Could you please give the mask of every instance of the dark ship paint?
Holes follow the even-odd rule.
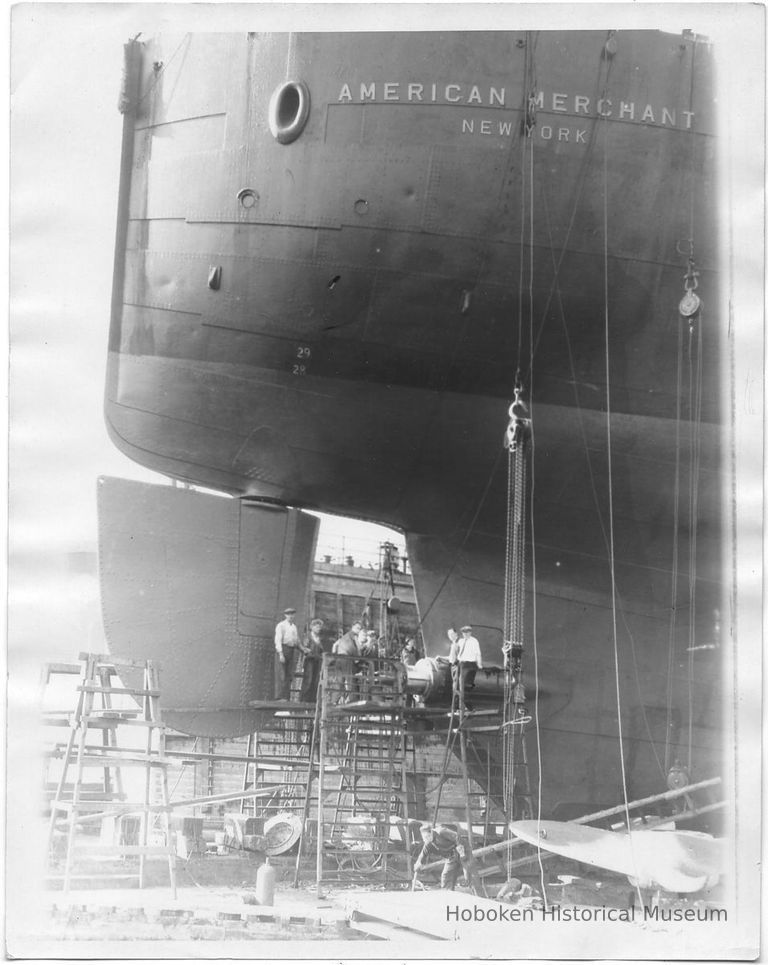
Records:
[[[613,519],[620,684],[630,793],[645,794],[665,786],[665,749],[690,746],[698,777],[719,771],[721,747],[718,649],[689,651],[692,638],[717,646],[717,611],[721,609],[720,322],[717,318],[712,50],[694,37],[641,31],[559,32],[190,35],[129,44],[122,102],[125,118],[117,252],[105,408],[110,435],[124,453],[167,476],[259,503],[321,510],[399,527],[406,536],[428,654],[447,654],[446,627],[472,623],[487,666],[500,665],[507,481],[502,443],[516,372],[521,372],[535,430],[533,515],[536,621],[533,625],[533,571],[527,574],[526,674],[532,691],[533,640],[539,665],[539,713],[547,807],[560,800],[614,801],[620,792],[607,505],[606,399],[610,382]],[[241,638],[234,616],[230,652],[250,654],[245,683],[230,659],[231,686],[202,687],[191,727],[203,727],[205,713],[229,709],[227,733],[253,726],[248,701],[265,697],[272,680],[270,630],[281,595],[277,590],[259,603],[258,626]],[[700,411],[690,411],[686,366],[678,379],[678,337],[690,338],[677,310],[692,244],[701,298],[712,308],[697,321],[702,358]],[[194,666],[184,668],[184,638],[192,617],[173,614],[178,704],[188,675],[220,681],[221,638],[198,636]],[[490,698],[501,694],[498,676],[477,679]],[[108,619],[114,646],[124,652],[119,619]],[[221,590],[238,611],[237,595],[226,581]],[[673,587],[675,522],[680,557]],[[611,371],[605,372],[605,315]]]

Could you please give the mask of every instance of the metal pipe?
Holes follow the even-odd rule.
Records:
[[[283,784],[264,789],[258,789],[214,795],[210,795],[163,804],[144,803],[120,804],[112,808],[88,814],[79,814],[76,821],[80,822],[140,812],[155,813],[167,812],[180,808],[241,799],[268,796],[279,790],[287,789],[291,786]]]

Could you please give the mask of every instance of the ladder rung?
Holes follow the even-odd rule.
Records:
[[[71,801],[75,786],[77,786],[82,797],[81,800],[124,800],[126,795],[119,796],[118,792],[113,792],[104,788],[103,782],[92,782],[88,783],[80,782],[79,784],[67,783],[62,790],[62,796],[57,800],[64,801]],[[54,786],[47,791],[53,801],[57,787]]]
[[[159,722],[153,721],[139,720],[132,717],[117,719],[113,717],[94,717],[91,715],[83,718],[83,724],[88,727],[99,728],[105,730],[122,726],[130,726],[154,728],[163,731],[167,729],[165,725]]]
[[[125,720],[137,718],[140,711],[137,709],[126,709],[109,707],[107,708],[93,708],[82,716],[90,719],[94,718],[103,719],[113,719]]]
[[[92,806],[98,809],[102,809],[110,805],[122,807],[126,797],[117,793],[110,796],[105,796],[106,792],[101,787],[98,791],[82,792],[77,805],[78,809],[85,809]],[[62,797],[57,801],[51,796],[47,802],[47,806],[53,810],[62,810],[73,805],[73,801],[71,796],[73,792],[69,790],[66,798]]]

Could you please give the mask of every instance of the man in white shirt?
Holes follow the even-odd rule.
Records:
[[[291,682],[297,666],[300,650],[298,629],[295,624],[296,609],[288,607],[284,612],[284,619],[277,624],[275,630],[275,649],[277,657],[277,700],[289,700]]]
[[[466,708],[472,711],[472,706],[468,699],[468,692],[474,688],[474,683],[477,670],[482,668],[482,657],[479,642],[472,634],[472,626],[466,625],[461,628],[461,636],[457,648],[459,692],[463,695]]]

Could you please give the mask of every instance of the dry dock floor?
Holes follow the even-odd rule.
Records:
[[[622,957],[628,946],[638,958],[670,957],[670,941],[680,937],[681,925],[639,919],[629,922],[606,919],[583,922],[505,918],[499,910],[512,907],[462,891],[387,889],[382,885],[326,886],[320,896],[314,884],[314,865],[302,868],[301,887],[293,889],[294,859],[288,856],[274,860],[277,879],[273,906],[253,904],[258,863],[241,852],[218,856],[203,854],[177,864],[177,896],[173,899],[165,861],[147,862],[147,887],[139,889],[134,881],[120,884],[89,879],[79,882],[65,895],[59,881],[27,891],[30,896],[21,900],[20,891],[29,882],[8,883],[9,905],[16,904],[6,921],[6,949],[14,957],[68,959],[323,958],[569,958]],[[627,908],[627,885],[618,879],[608,888],[580,886],[567,897],[561,892],[562,906]],[[707,948],[717,944],[718,924],[694,924],[687,932],[686,950],[691,957],[706,958]],[[94,865],[83,864],[74,871],[91,873]],[[114,862],[101,870],[115,871]]]
[[[588,923],[546,920],[538,914],[526,920],[504,918],[499,912],[508,906],[464,892],[387,890],[373,886],[329,890],[320,898],[312,884],[294,890],[286,876],[279,881],[272,907],[249,904],[254,891],[243,882],[196,884],[185,883],[182,872],[175,900],[166,882],[140,889],[133,887],[72,889],[68,894],[52,889],[44,891],[33,931],[19,944],[9,943],[9,951],[18,957],[71,959],[148,958],[349,958],[424,958],[445,959],[474,957],[491,959],[620,957],[629,946],[638,958],[669,957],[670,943],[680,936],[680,925],[639,919],[632,922],[599,919],[600,906],[592,906],[598,918]],[[701,958],[709,942],[716,941],[716,925],[692,926],[687,946]],[[241,873],[244,862],[233,862],[229,872]]]

